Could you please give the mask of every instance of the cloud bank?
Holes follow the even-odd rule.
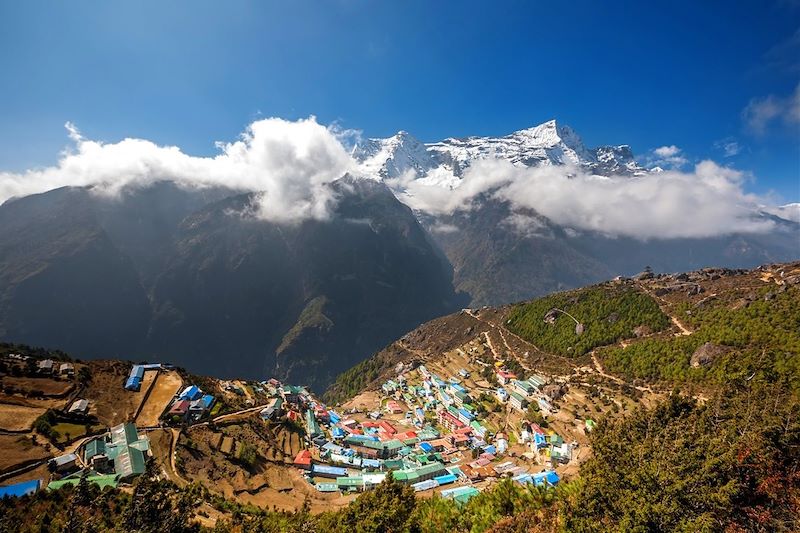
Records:
[[[767,232],[775,225],[770,221],[752,216],[763,199],[745,192],[742,187],[744,176],[741,172],[709,161],[699,162],[691,172],[670,170],[639,177],[602,177],[589,174],[579,168],[567,166],[518,167],[504,161],[486,160],[477,162],[468,169],[460,186],[451,191],[425,185],[407,176],[394,184],[400,198],[413,208],[432,214],[449,214],[461,209],[471,209],[477,196],[484,194],[510,203],[515,209],[531,209],[560,225],[575,229],[595,231],[612,236],[626,236],[640,239],[699,238],[738,232]],[[525,224],[524,218],[516,217],[510,223],[518,227]]]
[[[185,154],[176,146],[160,146],[150,141],[130,138],[114,143],[106,143],[85,139],[71,123],[66,125],[74,147],[63,153],[56,166],[19,173],[0,173],[0,203],[11,197],[30,195],[63,186],[90,186],[96,194],[116,196],[127,188],[144,187],[159,181],[170,180],[183,187],[225,187],[240,191],[258,192],[258,200],[252,207],[257,217],[280,222],[291,222],[308,218],[327,218],[333,198],[328,184],[353,168],[353,162],[333,131],[321,125],[312,117],[294,122],[275,118],[253,121],[236,142],[216,144],[221,152],[215,157],[198,157]]]
[[[641,239],[706,237],[737,232],[765,232],[773,228],[774,222],[753,216],[770,203],[743,190],[744,175],[739,171],[708,161],[699,162],[692,171],[681,168],[685,160],[680,149],[671,144],[652,151],[655,156],[674,165],[669,169],[639,177],[617,176],[600,178],[574,166],[547,166],[526,168],[493,158],[472,163],[454,189],[437,185],[435,181],[408,172],[398,179],[385,180],[400,200],[416,210],[432,215],[451,214],[458,210],[468,210],[485,195],[508,202],[518,210],[505,224],[522,235],[547,236],[542,220],[529,217],[529,209],[566,228]],[[161,146],[147,140],[127,138],[114,144],[85,139],[73,125],[66,124],[73,146],[63,153],[55,166],[18,173],[0,172],[0,202],[12,197],[44,192],[62,186],[90,186],[95,193],[114,197],[129,189],[168,180],[186,188],[219,187],[258,193],[251,211],[257,218],[290,224],[307,218],[326,219],[336,201],[328,184],[348,172],[357,175],[362,172],[345,147],[348,132],[319,124],[314,117],[294,122],[271,117],[251,123],[237,141],[218,144],[219,154],[212,157],[190,156],[174,146]],[[457,229],[443,222],[436,231],[449,232]]]

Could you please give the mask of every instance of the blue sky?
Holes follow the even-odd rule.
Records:
[[[545,1],[511,2],[369,2],[342,0],[330,2],[71,2],[2,2],[0,11],[0,170],[16,171],[53,163],[69,141],[62,124],[72,120],[88,138],[110,141],[132,136],[177,146],[196,156],[215,153],[214,140],[231,141],[255,118],[273,116],[293,119],[316,115],[320,121],[363,130],[368,136],[386,136],[404,128],[426,142],[450,136],[503,134],[554,118],[575,128],[589,145],[627,143],[641,156],[658,147],[676,145],[689,163],[707,158],[748,171],[756,177],[746,188],[762,195],[774,190],[780,201],[800,201],[800,126],[793,113],[800,76],[800,1],[679,2]],[[737,154],[726,157],[724,145]]]

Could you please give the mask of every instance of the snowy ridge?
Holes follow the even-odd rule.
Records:
[[[417,179],[431,185],[453,188],[458,186],[465,170],[478,160],[492,158],[504,160],[518,166],[561,165],[569,164],[583,167],[591,172],[601,175],[643,175],[648,171],[637,163],[629,145],[603,146],[591,150],[586,147],[577,133],[568,126],[559,124],[554,119],[537,126],[517,131],[503,137],[484,137],[450,138],[434,143],[423,143],[404,131],[385,139],[368,139],[360,142],[354,147],[352,155],[360,164],[360,171],[367,177],[380,180],[397,178],[410,171],[416,174]]]

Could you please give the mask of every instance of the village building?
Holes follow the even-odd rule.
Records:
[[[106,443],[106,453],[114,465],[114,470],[121,480],[126,480],[144,473],[146,458],[145,453],[149,451],[149,440],[145,437],[139,437],[136,426],[132,423],[125,423],[110,428],[110,443]]]
[[[279,397],[272,397],[265,408],[260,411],[260,415],[263,419],[268,420],[276,419],[280,416],[282,408],[283,403],[283,399]]]
[[[191,401],[199,399],[203,393],[201,389],[196,385],[190,385],[185,387],[178,397],[181,400],[186,400]]]
[[[189,400],[181,400],[179,399],[174,401],[167,414],[171,417],[185,418],[188,414],[190,404]]]
[[[65,473],[77,469],[77,462],[78,458],[76,454],[72,453],[68,453],[54,458],[49,461],[49,465],[52,470],[58,473]]]
[[[321,428],[315,417],[314,413],[311,409],[307,409],[305,413],[305,422],[306,434],[312,439],[319,436],[323,435]]]
[[[75,368],[73,364],[68,362],[64,362],[59,367],[59,375],[65,377],[69,377],[74,376],[75,372]]]
[[[445,409],[437,411],[437,415],[440,425],[441,425],[450,431],[454,431],[466,425],[458,418],[457,414],[453,414],[449,411]]]
[[[42,479],[33,479],[0,487],[0,500],[7,498],[28,496],[33,494],[40,490],[42,483]]]
[[[386,411],[391,414],[399,414],[403,413],[406,409],[398,402],[394,400],[388,400],[386,407]]]
[[[522,411],[526,409],[528,404],[528,400],[520,394],[512,391],[509,398],[509,404],[516,409]]]
[[[126,381],[124,388],[131,391],[136,391],[140,390],[141,386],[141,382],[143,378],[145,369],[142,365],[133,365],[129,376]]]
[[[497,379],[500,384],[504,385],[508,384],[513,380],[514,380],[518,377],[512,372],[502,370],[498,370],[496,374]]]
[[[89,406],[88,400],[84,399],[76,399],[70,406],[67,413],[74,415],[84,415],[88,414]]]
[[[503,388],[497,388],[495,392],[495,396],[497,397],[499,401],[505,403],[508,399],[508,392]]]
[[[312,458],[310,450],[301,450],[296,456],[293,463],[297,467],[306,470],[311,470],[312,466]]]
[[[52,374],[54,367],[54,361],[51,359],[45,359],[37,362],[37,369],[39,373],[46,374]]]
[[[532,396],[536,391],[536,387],[531,383],[527,380],[512,380],[512,386],[514,391],[526,398]]]
[[[347,472],[346,468],[338,467],[328,465],[316,464],[311,465],[311,472],[313,476],[318,477],[335,478],[347,476]]]

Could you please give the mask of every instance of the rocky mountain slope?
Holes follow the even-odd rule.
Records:
[[[676,385],[712,390],[732,379],[754,374],[800,392],[800,368],[796,354],[800,352],[800,263],[765,265],[752,270],[708,268],[681,274],[655,274],[648,270],[632,278],[622,278],[513,305],[468,309],[428,322],[411,331],[354,368],[342,374],[326,392],[330,400],[342,400],[375,387],[398,372],[398,368],[440,364],[453,351],[467,352],[470,341],[480,343],[497,359],[528,374],[535,372],[583,383],[588,375],[613,382],[640,386],[649,391],[669,392]]]
[[[284,226],[245,216],[253,195],[221,190],[186,190],[167,184],[127,193],[117,200],[99,197],[82,188],[66,188],[5,203],[0,211],[0,338],[49,346],[61,346],[84,357],[161,358],[208,374],[258,377],[272,374],[318,386],[418,323],[457,308],[460,302],[452,289],[450,269],[413,216],[381,183],[347,180],[332,184],[340,198],[332,219]]]
[[[775,220],[775,230],[769,233],[732,233],[708,238],[652,238],[647,240],[561,226],[530,209],[518,208],[485,192],[466,205],[444,213],[416,212],[419,218],[453,265],[455,288],[469,294],[474,305],[497,305],[599,281],[618,274],[631,276],[648,264],[659,271],[684,271],[713,265],[750,268],[761,263],[787,261],[800,257],[797,236],[800,226],[794,219],[795,210],[790,206],[765,212],[753,211],[753,218]],[[647,169],[639,163],[628,145],[606,146],[588,149],[574,129],[551,120],[540,125],[499,137],[471,137],[423,143],[404,130],[387,139],[367,139],[357,144],[352,151],[364,176],[387,182],[400,196],[408,195],[409,181],[455,192],[462,184],[465,171],[479,161],[494,159],[508,162],[519,167],[555,167],[567,165],[594,175],[646,179],[661,168]]]

